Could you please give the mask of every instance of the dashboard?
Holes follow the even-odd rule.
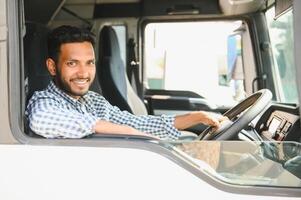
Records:
[[[299,107],[293,107],[281,105],[271,105],[268,110],[265,111],[263,115],[258,122],[257,129],[258,132],[264,140],[277,141],[300,141],[301,137],[300,127],[299,114]]]

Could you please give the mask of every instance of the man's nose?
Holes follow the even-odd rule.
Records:
[[[86,77],[88,74],[88,70],[87,66],[84,65],[86,64],[80,64],[78,68],[77,73],[79,77]]]

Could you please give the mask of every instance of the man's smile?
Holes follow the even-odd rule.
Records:
[[[72,79],[71,82],[79,86],[84,86],[90,82],[90,78],[75,78],[77,79]]]

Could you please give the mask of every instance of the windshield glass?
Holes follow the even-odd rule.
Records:
[[[233,21],[207,21],[185,22],[169,22],[149,23],[145,29],[144,54],[144,66],[146,70],[145,75],[148,89],[175,90],[185,90],[194,92],[207,99],[211,102],[218,106],[232,106],[241,100],[245,98],[246,94],[244,86],[244,71],[243,60],[241,52],[242,44],[242,39],[240,34],[235,34],[237,30],[244,24],[241,20]]]
[[[287,187],[301,187],[301,146],[299,143],[291,142],[276,143],[266,142],[254,142],[232,141],[216,142],[218,141],[195,141],[193,142],[181,142],[174,144],[172,148],[181,156],[190,161],[195,166],[202,171],[224,182],[237,185]]]
[[[294,59],[293,38],[293,15],[291,10],[282,15],[275,20],[275,8],[273,7],[266,12],[266,16],[270,39],[274,63],[273,70],[275,83],[277,91],[278,100],[285,103],[298,103],[298,98],[296,78],[295,74],[296,74]]]

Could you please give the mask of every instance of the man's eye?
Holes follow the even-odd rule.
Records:
[[[67,65],[72,67],[73,66],[77,65],[75,64],[77,63],[73,61],[69,61],[68,63],[67,61]]]
[[[89,61],[88,64],[91,65],[95,65],[95,61]]]

